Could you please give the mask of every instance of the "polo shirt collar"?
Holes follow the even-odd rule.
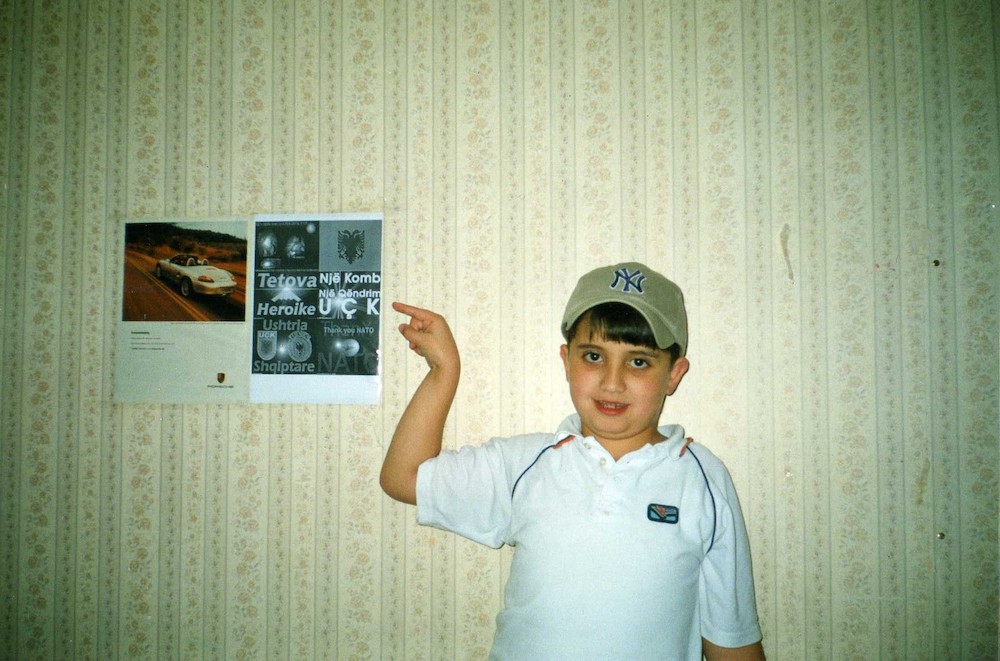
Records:
[[[672,424],[658,427],[658,432],[665,437],[660,443],[649,444],[629,454],[642,456],[648,454],[650,459],[663,456],[675,460],[679,459],[688,442],[685,437],[684,428],[680,425]],[[558,427],[556,433],[556,443],[560,442],[571,436],[584,437],[581,430],[582,426],[579,414],[575,413],[565,418]]]

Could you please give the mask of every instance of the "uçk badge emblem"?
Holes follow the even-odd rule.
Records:
[[[271,330],[257,330],[257,336],[256,351],[258,356],[263,360],[267,361],[273,359],[277,352],[277,331]]]
[[[288,354],[291,359],[297,362],[302,362],[309,358],[312,352],[311,335],[307,331],[298,330],[289,334]]]

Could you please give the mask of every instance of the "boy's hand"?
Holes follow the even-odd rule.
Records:
[[[394,302],[391,307],[396,311],[411,317],[409,323],[399,324],[399,331],[409,343],[409,348],[425,359],[431,368],[456,368],[459,364],[459,352],[451,331],[444,317],[431,311],[399,302]]]

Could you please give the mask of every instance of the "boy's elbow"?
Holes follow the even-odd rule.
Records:
[[[402,476],[383,469],[380,474],[380,486],[385,494],[397,501],[412,505],[416,505],[416,474],[414,473],[412,477]]]

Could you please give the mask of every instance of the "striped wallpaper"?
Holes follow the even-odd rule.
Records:
[[[996,659],[998,635],[998,445],[1000,441],[1000,131],[997,2],[982,0],[579,0],[274,0],[0,1],[0,320],[0,659],[484,659],[511,556],[415,525],[414,510],[383,497],[376,478],[394,423],[426,369],[393,330],[398,321],[384,304],[383,397],[379,406],[287,405],[120,405],[111,400],[124,218],[377,210],[385,213],[384,294],[445,313],[463,350],[463,381],[446,432],[448,446],[482,442],[490,436],[553,429],[571,406],[558,356],[561,308],[578,275],[601,263],[634,258],[658,267],[685,288],[691,319],[691,371],[664,413],[724,459],[734,477],[750,532],[764,645],[770,659]]]

